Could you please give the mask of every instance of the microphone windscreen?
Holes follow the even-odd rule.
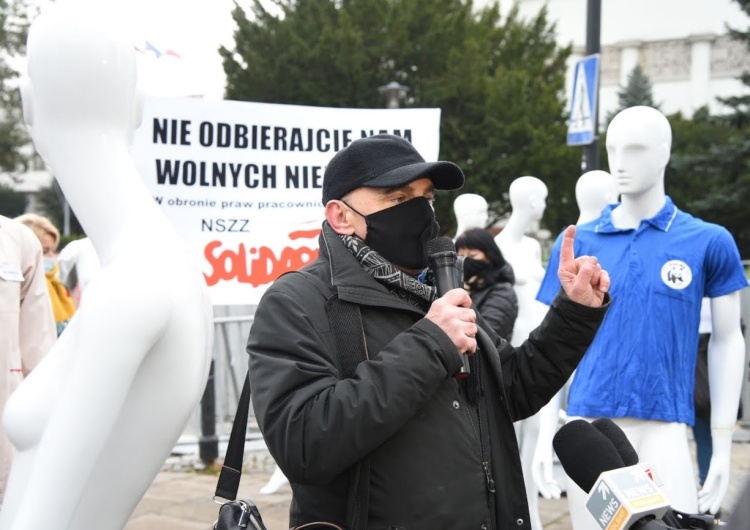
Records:
[[[456,252],[455,246],[453,242],[450,238],[446,237],[438,237],[428,241],[427,252],[428,256],[443,252]]]
[[[623,460],[610,440],[602,433],[586,421],[581,419],[571,421],[560,428],[553,438],[553,446],[563,468],[569,477],[585,492],[589,492],[602,472],[625,467]]]
[[[639,463],[639,459],[638,454],[621,428],[609,418],[598,418],[592,422],[592,425],[601,432],[612,442],[626,466],[632,466]]]

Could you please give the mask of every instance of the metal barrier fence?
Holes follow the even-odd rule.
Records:
[[[247,373],[247,355],[245,348],[249,331],[252,324],[256,306],[214,306],[213,382],[216,439],[228,438],[244,379]],[[750,340],[745,340],[745,374],[741,396],[742,414],[740,421],[744,424],[750,424]],[[741,293],[741,312],[743,320],[750,327],[750,289],[744,289]],[[196,412],[193,422],[196,433],[206,432],[201,427],[200,408]],[[255,423],[251,406],[249,421],[252,427]]]
[[[248,361],[245,348],[256,306],[214,306],[214,335],[211,367],[206,387],[200,403],[196,408],[178,444],[184,447],[178,452],[194,454],[193,446],[197,443],[199,458],[208,465],[220,456],[219,446],[228,440],[243,384],[248,370]],[[255,424],[252,406],[249,412],[249,426],[252,431]]]

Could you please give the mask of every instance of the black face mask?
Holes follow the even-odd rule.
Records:
[[[429,200],[423,197],[418,197],[392,207],[365,216],[347,204],[351,209],[364,218],[367,226],[367,234],[364,242],[393,264],[407,269],[416,270],[426,268],[428,263],[427,242],[438,235],[439,227]]]
[[[463,264],[464,270],[464,275],[465,281],[469,280],[475,276],[482,276],[490,267],[490,263],[486,261],[466,257]]]

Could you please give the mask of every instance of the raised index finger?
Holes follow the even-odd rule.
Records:
[[[563,236],[560,253],[560,268],[567,268],[569,264],[573,263],[575,259],[574,252],[574,241],[576,233],[576,227],[573,225],[569,225],[566,229]]]

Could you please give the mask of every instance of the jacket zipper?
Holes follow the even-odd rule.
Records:
[[[476,381],[478,386],[477,391],[477,402],[476,404],[477,410],[480,447],[480,451],[482,458],[482,464],[486,482],[489,512],[490,510],[490,522],[491,528],[496,528],[495,500],[495,495],[496,490],[494,480],[492,476],[491,467],[489,462],[485,455],[485,448],[483,426],[482,418],[483,414],[483,408],[481,405],[483,397],[482,381],[481,380],[480,357],[481,353],[477,350],[474,364]]]

